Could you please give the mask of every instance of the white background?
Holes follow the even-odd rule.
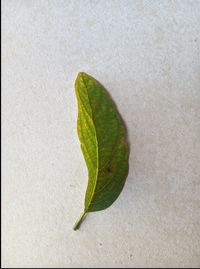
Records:
[[[3,267],[164,267],[200,267],[200,59],[200,1],[172,1],[82,0],[72,1],[50,0],[3,0],[3,25],[2,72],[3,154],[3,199],[2,227]],[[87,185],[87,172],[76,132],[77,106],[74,90],[74,81],[79,71],[84,71],[97,78],[108,90],[115,101],[122,116],[127,125],[131,150],[129,175],[124,189],[118,200],[108,210],[89,214],[79,231],[73,232],[72,227],[83,208],[85,190]]]

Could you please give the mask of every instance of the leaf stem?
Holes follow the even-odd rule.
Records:
[[[74,231],[78,229],[79,228],[81,224],[84,219],[87,212],[83,212],[79,218],[74,225],[73,228]]]

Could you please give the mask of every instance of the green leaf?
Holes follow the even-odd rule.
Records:
[[[128,158],[129,154],[128,149],[128,145],[126,139],[126,132],[125,127],[114,103],[105,89],[97,80],[85,73],[79,73],[75,82],[75,89],[78,105],[78,114],[77,129],[81,147],[88,170],[88,184],[85,199],[85,206],[84,211],[79,219],[74,226],[74,230],[77,229],[87,213],[106,209],[108,207],[116,200],[123,188],[128,172]]]

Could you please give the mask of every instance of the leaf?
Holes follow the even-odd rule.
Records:
[[[128,158],[129,154],[128,149],[128,145],[126,141],[126,132],[125,127],[115,105],[104,87],[95,79],[84,72],[80,72],[75,82],[75,89],[78,105],[78,114],[77,129],[81,147],[88,170],[88,184],[85,199],[85,206],[84,211],[74,226],[74,230],[78,229],[79,225],[85,217],[86,213],[103,210],[110,206],[117,198],[122,190],[128,173]]]

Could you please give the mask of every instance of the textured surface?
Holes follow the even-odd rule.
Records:
[[[200,92],[200,1],[53,1],[18,1],[3,0],[3,48],[2,52],[3,70],[3,123],[3,170],[2,225],[3,267],[99,267],[159,267],[172,266],[179,267],[200,266]],[[79,71],[84,71],[99,79],[109,91],[128,127],[129,139],[131,146],[129,175],[122,193],[115,203],[105,211],[89,214],[80,230],[75,233],[71,227],[81,210],[87,183],[87,172],[76,132],[77,106],[74,90],[74,81]]]
[[[128,147],[126,139],[127,134],[119,113],[116,107],[105,88],[95,79],[89,75],[83,72],[78,74],[75,85],[76,93],[78,104],[78,119],[77,123],[78,135],[81,143],[81,147],[88,169],[88,185],[85,200],[85,207],[84,212],[93,212],[106,209],[108,207],[117,199],[124,185],[128,172]]]

